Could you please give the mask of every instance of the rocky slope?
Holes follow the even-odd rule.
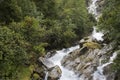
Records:
[[[111,69],[110,71],[111,67],[111,63],[109,64],[107,63],[112,55],[114,53],[115,45],[116,45],[115,42],[112,42],[108,44],[101,47],[102,48],[95,47],[97,48],[93,47],[95,48],[92,47],[97,45],[95,44],[94,46],[93,43],[97,43],[92,41],[91,40],[92,44],[91,42],[89,47],[89,45],[84,47],[84,46],[72,52],[68,55],[65,56],[61,63],[62,63],[63,66],[70,70],[72,70],[76,72],[77,73],[79,73],[80,79],[81,80],[114,80],[115,74]],[[101,66],[105,64],[106,62],[107,64],[103,67],[103,72],[100,74],[106,76],[105,79],[101,78],[102,79],[97,78],[99,79],[94,79],[94,75],[95,71],[97,71],[98,66]],[[89,43],[87,42],[83,43],[83,46],[85,43]]]

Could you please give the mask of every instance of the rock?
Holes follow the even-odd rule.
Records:
[[[54,49],[53,51],[48,52],[45,56],[45,58],[49,58],[53,56],[57,53]]]
[[[102,59],[102,61],[107,59],[105,59],[108,55],[106,54],[112,50],[114,49],[110,46],[112,45],[113,47],[113,44],[112,43],[108,45],[106,45],[102,48],[100,49],[96,49],[101,47],[100,46],[98,43],[94,42],[87,42],[83,44],[85,47],[83,47],[72,52],[65,56],[62,61],[62,65],[68,69],[73,70],[74,70],[75,73],[79,73],[80,74],[80,78],[83,80],[94,80],[91,78],[93,78],[92,74],[96,71],[98,66],[103,63],[101,61]],[[110,75],[109,73],[109,69],[111,68],[109,68],[104,71],[107,72],[103,74],[106,74],[107,80],[113,80],[111,79],[110,78],[114,77],[112,73]],[[82,39],[81,43],[83,41]],[[88,47],[87,49],[85,48]],[[110,54],[109,57],[111,56]],[[91,49],[92,48],[94,49]],[[113,77],[110,77],[111,76]]]
[[[32,73],[31,74],[30,78],[32,79],[30,80],[35,80],[40,79],[39,80],[43,79],[45,75],[44,71],[45,71],[43,67],[41,66],[36,66]],[[38,79],[36,79],[36,78],[37,78]]]
[[[89,49],[87,47],[83,47],[80,51],[81,55],[85,54]]]
[[[48,77],[48,80],[58,80],[61,76],[62,72],[59,66],[57,66],[53,67],[50,71],[49,69]]]
[[[120,80],[120,71],[117,71],[115,74],[115,79],[113,80]]]
[[[79,46],[82,48],[85,43],[96,42],[98,40],[91,38],[93,37],[87,36],[89,37],[85,37],[79,41]]]
[[[111,68],[112,68],[112,65],[111,64],[109,65],[105,67],[104,66],[104,70],[103,74],[106,75],[106,80],[114,80],[115,78],[115,74]]]
[[[86,3],[87,7],[91,4],[92,0],[86,0]]]
[[[41,76],[39,77],[43,77],[44,78],[46,74],[45,73],[46,70],[48,73],[48,80],[58,80],[61,76],[62,72],[59,66],[56,65],[55,67],[54,64],[52,62],[45,58],[41,57],[38,59],[40,66],[35,69],[34,72],[34,73],[38,73],[37,74]],[[42,76],[40,75],[42,74]],[[33,73],[33,75],[34,75],[34,74]]]
[[[94,42],[87,42],[83,44],[83,46],[88,48],[89,49],[100,49],[101,47],[98,43]]]
[[[52,62],[45,58],[41,57],[37,60],[41,63],[42,63],[45,68],[49,69],[55,66],[54,65]]]
[[[99,0],[96,2],[97,8],[97,12],[100,14],[104,6],[104,4],[105,0]]]
[[[33,80],[39,80],[40,78],[40,76],[38,74],[34,73],[33,76]]]

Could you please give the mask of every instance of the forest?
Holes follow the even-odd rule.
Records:
[[[110,42],[112,41],[116,41],[117,45],[120,45],[120,1],[118,0],[105,0],[104,6],[104,10],[102,10],[102,15],[100,18],[99,22],[97,23],[92,14],[88,13],[87,6],[87,0],[1,0],[0,3],[0,80],[31,80],[30,77],[33,71],[36,67],[38,67],[37,61],[39,57],[44,56],[45,56],[48,51],[65,48],[67,48],[73,45],[77,44],[80,39],[91,34],[93,29],[92,27],[96,24],[99,29],[99,30],[103,30],[107,36],[107,40]],[[116,64],[114,64],[115,69],[120,70],[120,58],[120,54],[119,54],[115,61]]]

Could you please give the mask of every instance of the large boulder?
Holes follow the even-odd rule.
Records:
[[[54,65],[52,62],[45,58],[41,57],[38,59],[39,63],[41,63],[45,68],[49,69],[55,66]]]
[[[99,0],[96,2],[97,8],[97,12],[100,13],[101,13],[102,10],[105,4],[104,5],[105,1],[106,0]]]
[[[87,42],[83,44],[83,46],[88,48],[89,49],[100,49],[101,48],[100,44],[99,44],[95,42]]]
[[[62,72],[59,66],[55,65],[57,66],[54,66],[50,71],[49,69],[48,76],[48,80],[58,80],[61,76]]]
[[[54,51],[47,52],[47,55],[46,53],[45,58],[49,58],[53,56],[57,53],[56,50],[52,50]]]
[[[94,42],[93,38],[90,36],[86,37],[85,37],[79,41],[79,45],[82,49],[84,43],[90,42]]]
[[[112,68],[112,64],[108,64],[110,65],[104,67],[104,69],[103,73],[106,77],[107,80],[114,80],[115,78],[115,74],[113,70],[110,68]]]
[[[54,64],[52,62],[45,58],[41,57],[38,59],[40,66],[43,66],[43,69],[41,70],[45,70],[41,72],[44,73],[45,73],[45,71],[49,72],[48,73],[48,80],[58,80],[61,76],[62,72],[59,66],[56,65],[55,67]],[[38,70],[40,68],[37,68],[36,71],[36,73],[41,74],[40,72],[42,71]],[[46,74],[43,75],[45,76]]]

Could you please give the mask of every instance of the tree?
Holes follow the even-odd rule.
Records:
[[[120,26],[119,28],[120,20],[120,4],[119,6],[120,2],[119,0],[106,0],[104,8],[103,13],[100,19],[100,22],[98,23],[98,27],[101,29],[105,30],[105,32],[108,32],[109,38],[111,40],[116,40],[119,44],[120,42],[119,43],[120,38]]]
[[[1,57],[0,62],[0,76],[1,76],[3,80],[6,78],[10,79],[15,78],[16,80],[18,76],[17,73],[18,73],[20,69],[23,70],[21,69],[23,68],[19,68],[25,64],[28,58],[26,50],[26,45],[25,45],[26,43],[23,39],[23,38],[20,34],[16,33],[8,28],[4,26],[2,27],[0,27],[0,47],[1,49],[0,53]]]
[[[107,38],[110,42],[114,42],[112,41],[116,42],[116,45],[112,47],[115,47],[115,52],[116,50],[118,54],[116,59],[115,60],[113,64],[114,68],[113,66],[114,69],[116,73],[117,71],[116,78],[115,80],[119,80],[120,78],[119,76],[120,72],[119,74],[120,68],[120,50],[119,52],[120,48],[119,46],[120,44],[120,1],[118,0],[105,0],[104,7],[104,9],[101,17],[100,18],[98,25],[98,28],[102,30],[105,30],[103,31],[107,34]]]
[[[56,6],[55,0],[35,0],[33,1],[37,4],[36,5],[39,12],[40,10],[41,14],[42,12],[45,18],[56,19],[57,15]]]
[[[0,17],[0,22],[8,23],[14,21],[20,21],[22,13],[21,14],[21,10],[20,8],[17,4],[17,1],[15,0],[4,0],[0,2],[0,13],[1,19]]]
[[[30,0],[16,0],[18,5],[21,9],[23,19],[25,19],[23,18],[27,16],[36,17],[41,16],[39,10],[38,12],[36,5],[34,4],[36,3]]]

